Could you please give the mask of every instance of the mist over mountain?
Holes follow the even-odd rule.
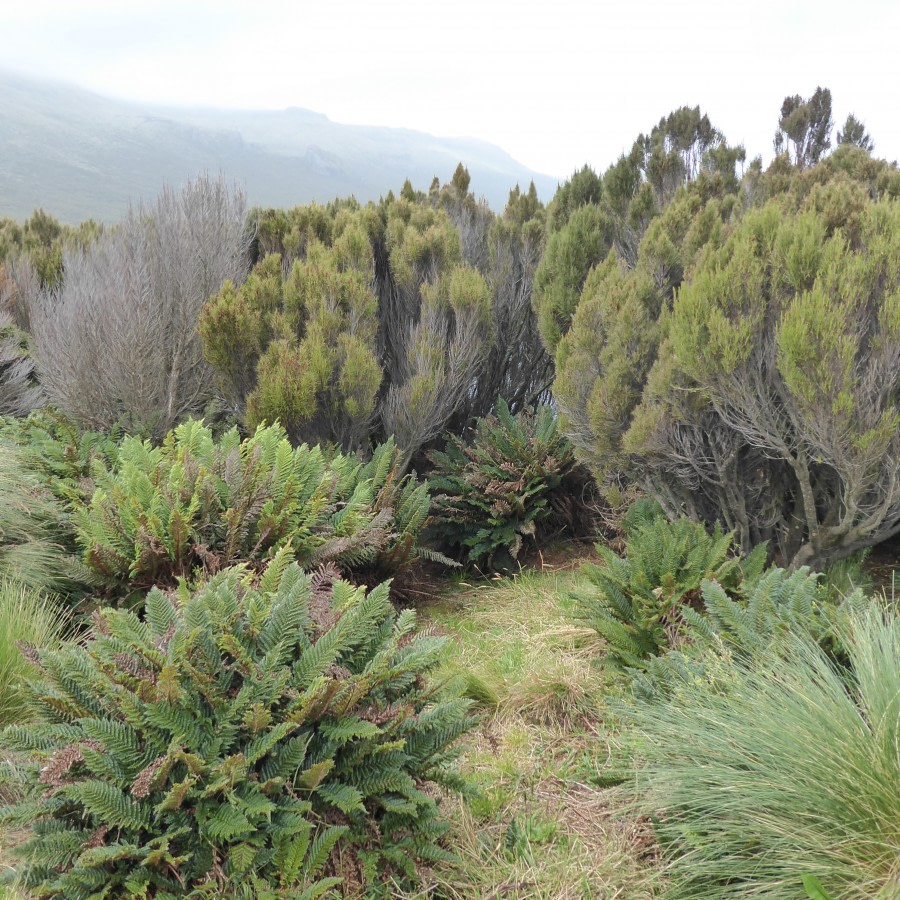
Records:
[[[110,99],[76,87],[0,72],[0,105],[4,113],[0,129],[0,215],[22,220],[39,206],[65,222],[75,223],[90,218],[108,222],[118,220],[130,200],[154,197],[164,183],[177,185],[202,171],[221,172],[246,188],[251,205],[283,207],[353,195],[363,203],[399,189],[407,177],[417,189],[427,190],[434,176],[447,182],[460,160],[470,170],[473,190],[498,210],[504,207],[510,188],[534,181],[540,197],[548,202],[556,188],[558,179],[533,172],[494,145],[472,139],[444,138],[406,129],[336,124],[322,114],[298,108],[270,111],[173,108]]]

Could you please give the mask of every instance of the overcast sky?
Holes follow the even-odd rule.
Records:
[[[786,94],[810,95],[818,85],[831,88],[838,127],[850,111],[866,123],[880,157],[900,157],[898,51],[900,0],[759,0],[740,4],[726,0],[618,2],[559,0],[548,2],[473,0],[438,3],[427,0],[197,0],[0,0],[4,68],[70,81],[111,96],[164,103],[274,109],[296,105],[324,113],[336,122],[401,126],[443,135],[475,137],[497,144],[534,170],[563,177],[586,162],[601,171],[663,115],[680,105],[700,105],[732,143],[743,142],[749,154],[769,156],[780,104]]]

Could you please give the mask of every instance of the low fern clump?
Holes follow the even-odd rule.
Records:
[[[428,483],[435,496],[433,533],[437,541],[465,557],[468,562],[489,568],[501,568],[518,557],[525,541],[546,532],[571,527],[587,517],[579,501],[581,485],[572,445],[562,434],[556,414],[549,406],[513,416],[503,400],[498,401],[495,415],[479,420],[469,443],[450,434],[445,451],[430,454],[435,467]]]
[[[218,439],[199,421],[188,421],[170,432],[160,447],[132,437],[123,440],[113,461],[95,460],[92,473],[93,495],[77,513],[78,536],[87,566],[105,580],[110,596],[120,597],[159,585],[171,585],[200,571],[207,576],[236,563],[261,564],[285,546],[305,568],[333,561],[344,574],[375,571],[381,578],[404,570],[418,555],[417,539],[428,514],[430,499],[425,484],[398,475],[399,454],[392,441],[379,447],[369,464],[341,454],[329,455],[320,447],[292,447],[280,426],[261,427],[244,441],[234,428]]]
[[[639,670],[645,668],[648,661],[682,642],[686,610],[699,605],[701,582],[713,579],[726,589],[735,590],[744,582],[751,583],[760,575],[765,563],[765,547],[761,546],[743,560],[733,553],[731,536],[717,527],[711,535],[699,524],[685,518],[670,522],[663,517],[647,515],[628,532],[624,558],[600,544],[597,548],[602,564],[584,566],[584,572],[593,589],[577,598],[578,618],[596,631],[608,644],[607,659],[618,667]]]
[[[242,565],[219,573],[192,594],[186,586],[167,593],[155,588],[146,598],[144,621],[128,610],[108,607],[96,613],[90,639],[58,650],[29,651],[42,673],[28,691],[42,724],[9,727],[1,734],[0,747],[9,760],[2,779],[19,799],[0,813],[2,828],[31,828],[31,838],[17,848],[19,866],[13,874],[26,889],[41,897],[316,897],[342,881],[348,893],[378,884],[380,877],[413,878],[417,861],[446,857],[439,841],[446,828],[438,815],[434,785],[459,786],[452,764],[454,740],[472,725],[466,701],[443,697],[428,676],[443,656],[444,638],[414,636],[415,614],[394,612],[385,584],[367,592],[335,578],[334,570],[304,575],[285,545],[260,576]]]
[[[742,583],[739,597],[733,597],[716,581],[704,581],[701,586],[702,609],[683,608],[682,646],[646,660],[646,671],[632,670],[632,686],[636,695],[647,699],[671,696],[681,682],[704,677],[715,670],[719,657],[728,657],[746,662],[763,656],[773,645],[798,636],[815,642],[835,664],[846,667],[849,663],[840,637],[849,615],[862,609],[867,602],[862,591],[856,590],[837,601],[831,598],[827,585],[820,584],[821,576],[804,567],[793,572],[773,566],[750,584]]]
[[[839,633],[847,664],[838,666],[813,636],[793,633],[775,642],[769,652],[747,656],[721,655],[712,662],[704,677],[682,680],[666,700],[639,701],[624,714],[638,735],[638,806],[654,823],[664,863],[668,897],[717,900],[722,897],[800,898],[804,896],[890,900],[900,893],[900,617],[873,602],[849,611]]]
[[[115,464],[119,444],[124,435],[117,427],[107,433],[85,431],[57,410],[46,408],[32,412],[28,417],[4,419],[0,425],[0,438],[15,444],[21,456],[38,481],[70,512],[74,505],[83,503],[85,490],[89,488],[93,467],[98,460],[107,466]],[[74,528],[65,537],[74,547]]]

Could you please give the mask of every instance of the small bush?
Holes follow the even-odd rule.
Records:
[[[360,888],[388,870],[412,878],[415,860],[446,857],[438,842],[446,827],[438,818],[432,783],[459,785],[449,764],[454,740],[472,725],[465,701],[437,698],[439,685],[425,680],[443,655],[444,639],[414,636],[415,614],[393,612],[386,583],[367,593],[323,572],[309,577],[293,562],[285,545],[259,578],[243,566],[221,572],[192,594],[185,586],[169,595],[155,588],[146,599],[146,622],[127,611],[108,608],[97,614],[89,641],[38,654],[43,674],[28,692],[45,723],[5,729],[0,744],[6,752],[28,756],[5,771],[23,795],[0,815],[5,827],[32,827],[32,838],[17,850],[21,883],[42,897],[84,898],[102,896],[173,898],[185,896],[316,897],[344,878],[347,891]]]
[[[436,468],[428,481],[434,496],[435,523],[431,532],[438,541],[464,555],[468,562],[496,568],[517,559],[526,539],[536,540],[549,531],[578,526],[578,519],[588,518],[578,498],[582,485],[578,477],[572,445],[561,433],[555,412],[548,406],[513,417],[502,398],[496,404],[496,415],[479,420],[469,443],[448,434],[446,450],[430,454]]]
[[[653,818],[666,863],[667,895],[674,898],[769,897],[790,899],[804,895],[804,886],[816,878],[828,895],[847,900],[897,897],[900,890],[900,751],[900,619],[873,606],[850,614],[844,636],[850,668],[837,668],[810,636],[793,635],[765,658],[719,659],[714,678],[697,678],[682,682],[670,702],[642,702],[628,715],[640,733],[643,762],[638,771],[641,810]]]
[[[21,650],[21,644],[42,648],[54,648],[59,642],[68,619],[53,599],[17,583],[3,578],[0,582],[0,726],[21,722],[26,714],[22,690],[25,680],[38,674],[35,665]]]
[[[430,502],[426,487],[410,477],[398,477],[398,452],[391,441],[377,450],[371,462],[365,465],[355,458],[338,454],[329,458],[321,448],[292,448],[280,426],[261,427],[243,442],[235,429],[216,440],[209,428],[194,420],[178,426],[159,447],[132,437],[123,440],[113,461],[95,460],[93,467],[94,496],[77,513],[78,535],[88,566],[105,579],[111,596],[118,597],[156,585],[172,585],[200,570],[209,574],[239,562],[260,564],[286,545],[306,568],[334,561],[344,573],[362,571],[395,574],[417,558],[416,538],[423,526]]]
[[[608,642],[607,659],[622,668],[643,669],[649,660],[681,642],[686,609],[699,604],[701,582],[712,578],[728,589],[736,589],[743,579],[755,580],[765,563],[765,547],[760,547],[743,561],[732,553],[732,535],[723,533],[717,527],[711,536],[702,526],[685,518],[671,523],[659,516],[648,516],[628,533],[625,558],[621,558],[608,548],[597,546],[603,565],[586,565],[584,571],[596,592],[578,598],[578,617]]]
[[[199,177],[176,191],[165,187],[153,204],[130,207],[118,226],[97,236],[96,240],[62,249],[59,270],[65,273],[58,285],[41,284],[37,274],[24,262],[15,270],[22,307],[27,312],[40,384],[50,401],[87,427],[102,430],[121,422],[131,429],[159,439],[178,422],[200,411],[213,394],[213,373],[204,363],[197,327],[199,314],[206,301],[228,279],[240,285],[248,267],[249,234],[246,229],[246,206],[243,192],[230,189],[223,178]]]

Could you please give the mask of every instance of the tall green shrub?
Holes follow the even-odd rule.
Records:
[[[469,191],[469,174],[460,165],[449,184],[434,183],[427,196],[406,184],[400,194],[363,207],[352,200],[257,212],[257,266],[241,289],[227,283],[208,303],[199,322],[205,357],[217,370],[229,408],[253,428],[261,420],[282,422],[293,441],[335,442],[345,450],[367,450],[372,443],[393,436],[404,452],[403,467],[448,431],[458,432],[489,412],[500,394],[516,412],[548,396],[553,363],[540,341],[531,302],[532,287],[544,244],[544,211],[534,187],[512,191],[506,209],[499,217]]]
[[[898,346],[895,301],[900,277],[896,263],[897,169],[848,146],[816,166],[799,172],[781,158],[764,173],[754,167],[739,187],[715,167],[681,188],[646,228],[633,256],[618,246],[586,276],[567,331],[556,345],[557,376],[554,387],[566,430],[581,457],[605,484],[635,480],[664,506],[670,517],[685,515],[707,523],[722,521],[745,553],[765,540],[782,564],[820,568],[891,536],[900,524],[900,502],[893,476],[896,467]]]
[[[242,566],[219,573],[195,592],[149,593],[144,621],[121,609],[99,612],[89,641],[35,654],[43,674],[28,690],[42,723],[4,730],[0,745],[18,761],[5,767],[4,781],[14,783],[19,798],[0,813],[4,827],[31,827],[31,839],[16,849],[22,885],[43,897],[83,898],[104,896],[173,898],[187,896],[316,897],[347,877],[347,888],[373,886],[385,871],[413,879],[417,862],[447,855],[438,843],[447,826],[438,819],[433,784],[458,785],[451,767],[454,740],[472,724],[465,701],[439,699],[439,684],[426,678],[440,661],[444,639],[414,636],[414,613],[395,614],[385,584],[367,593],[323,573],[309,577],[292,562],[285,546],[258,578]]]
[[[363,446],[369,435],[382,374],[376,343],[378,323],[373,251],[368,232],[370,213],[358,212],[353,216],[345,212],[329,223],[327,246],[312,233],[306,234],[301,258],[283,261],[279,254],[269,254],[258,264],[240,290],[230,281],[205,305],[198,325],[206,359],[221,373],[225,395],[235,412],[245,416],[251,429],[263,421],[280,421],[294,442],[333,442],[348,450]]]

